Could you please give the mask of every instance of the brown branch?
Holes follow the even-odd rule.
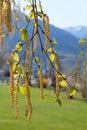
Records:
[[[57,71],[53,63],[50,59],[48,55],[43,46],[42,41],[40,35],[41,34],[38,34],[39,36],[40,41],[42,49],[50,62],[51,65],[54,69],[55,70]],[[70,84],[67,80],[67,79],[63,77],[61,72],[59,71],[58,70],[59,75],[63,78],[62,79],[66,81],[69,86],[70,88],[71,86]]]

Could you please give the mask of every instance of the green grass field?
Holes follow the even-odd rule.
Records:
[[[57,104],[55,96],[45,96],[44,100],[41,99],[39,93],[39,89],[37,88],[31,88],[31,95],[33,110],[32,118],[31,119],[29,123],[27,119],[25,116],[25,96],[20,94],[19,95],[19,116],[16,120],[14,117],[15,113],[15,109],[11,108],[10,105],[10,100],[9,87],[7,86],[0,86],[0,130],[74,130],[86,130],[87,128],[87,102],[80,98],[80,95],[78,94],[75,96],[80,100],[74,99],[76,100],[69,100],[66,98],[66,94],[63,93],[65,92],[61,92],[61,96],[60,96],[62,101],[62,105],[61,107]],[[49,95],[52,91],[48,90],[44,90],[45,95]]]

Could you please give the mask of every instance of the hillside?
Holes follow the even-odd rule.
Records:
[[[63,70],[69,67],[72,68],[70,67],[74,67],[75,63],[76,60],[79,53],[79,45],[78,41],[79,39],[73,35],[66,31],[62,29],[58,28],[53,25],[50,24],[50,36],[52,40],[55,36],[57,42],[57,46],[56,44],[55,48],[59,55],[59,59],[61,63],[61,66],[63,62],[63,67],[62,65]],[[7,47],[9,48],[10,52],[11,50],[18,41],[19,39],[20,41],[20,35],[18,31],[16,29],[14,37],[10,38],[10,36],[5,38],[5,42],[7,43]],[[26,23],[27,24],[22,17],[21,15],[20,24],[19,22],[21,28],[22,27],[26,27]],[[30,37],[31,35],[32,26],[30,26],[28,27],[29,35]],[[39,23],[42,27],[43,26],[40,20],[39,19]],[[39,52],[39,51],[38,49],[37,56]],[[14,24],[14,20],[13,18],[13,22]],[[44,40],[43,37],[42,39]]]
[[[62,51],[62,53],[69,54],[78,54],[79,50],[78,38],[77,38],[68,32],[62,29],[56,27],[52,25],[50,25],[51,35],[51,37],[55,37],[58,43],[56,47],[60,54]]]

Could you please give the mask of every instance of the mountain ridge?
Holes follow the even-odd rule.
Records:
[[[65,28],[64,30],[65,30],[70,33],[77,37],[78,38],[80,38],[87,37],[87,26],[80,25],[78,26],[74,26],[73,28],[73,26]]]

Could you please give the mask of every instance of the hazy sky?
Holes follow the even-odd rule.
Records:
[[[53,24],[58,27],[63,28],[71,26],[84,25],[86,25],[87,27],[87,0],[41,0],[43,6],[43,10],[49,15],[50,19],[50,23]],[[21,0],[21,3],[23,4],[22,1],[24,0]],[[20,0],[16,0],[16,1],[20,1]]]

